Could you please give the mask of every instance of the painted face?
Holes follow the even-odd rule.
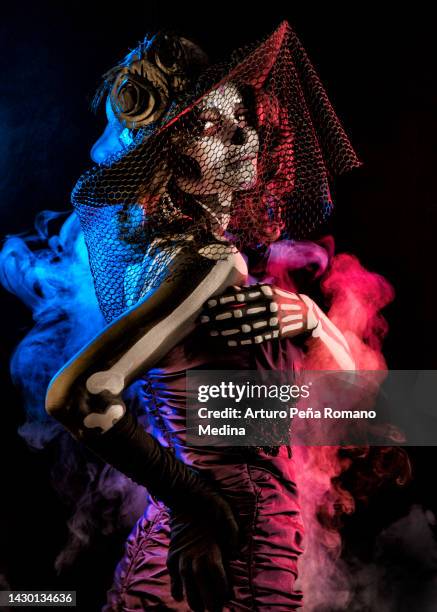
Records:
[[[198,196],[245,190],[254,186],[257,176],[257,157],[259,146],[259,141],[256,129],[248,124],[248,111],[245,107],[242,95],[234,84],[228,83],[211,92],[204,98],[200,111],[201,132],[181,152],[187,159],[187,165],[192,171],[176,179],[178,187],[187,193]]]
[[[242,95],[234,84],[228,83],[207,94],[202,102],[199,119],[201,127],[200,132],[180,152],[188,162],[183,165],[189,168],[189,172],[183,172],[176,179],[179,188],[192,195],[202,196],[250,189],[255,184],[257,177],[257,156],[259,148],[259,139],[256,129],[248,123],[247,117],[248,111],[244,104]],[[106,109],[108,124],[103,134],[92,147],[91,154],[93,161],[101,164],[112,155],[120,151],[132,142],[129,129],[123,127],[114,114],[108,98]]]

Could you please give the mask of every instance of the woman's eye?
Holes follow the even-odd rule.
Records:
[[[214,134],[219,130],[221,125],[221,121],[219,120],[215,121],[211,120],[206,120],[203,125],[203,129],[202,131],[204,135],[210,135]]]
[[[219,130],[222,124],[222,118],[221,114],[219,110],[214,108],[208,108],[202,112],[200,116],[201,126],[201,130],[202,134],[207,135],[213,134]]]
[[[240,109],[236,112],[235,117],[238,122],[247,122],[247,113],[248,113],[247,109]]]

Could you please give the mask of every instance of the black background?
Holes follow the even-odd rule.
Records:
[[[302,40],[361,159],[365,166],[338,180],[334,192],[336,205],[335,232],[337,250],[355,253],[366,267],[384,275],[396,288],[396,300],[384,311],[391,328],[384,348],[389,367],[399,369],[437,369],[434,290],[437,211],[435,204],[435,68],[432,61],[433,19],[418,2],[400,10],[400,5],[357,3],[273,2],[260,3],[231,1],[169,3],[160,2],[14,3],[1,15],[0,192],[0,231],[2,236],[31,229],[35,214],[42,209],[68,210],[71,187],[89,162],[89,149],[101,131],[105,118],[93,116],[88,107],[101,75],[149,30],[158,27],[172,28],[199,42],[214,59],[224,57],[235,47],[262,37],[284,19],[289,20]],[[67,512],[49,486],[47,458],[30,452],[14,432],[23,417],[20,401],[8,378],[8,363],[12,349],[31,326],[30,315],[17,299],[1,291],[2,432],[8,444],[2,446],[2,488],[1,549],[5,556],[3,570],[11,587],[27,589],[60,588],[89,589],[87,609],[98,609],[126,534],[103,539],[72,571],[56,576],[51,565],[66,536]],[[367,537],[405,512],[413,500],[435,509],[434,449],[409,449],[414,471],[414,482],[407,489],[382,491],[375,495],[367,509],[359,509],[347,531],[351,540]]]

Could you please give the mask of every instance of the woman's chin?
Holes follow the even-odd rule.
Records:
[[[236,182],[235,189],[239,191],[245,191],[251,189],[256,186],[258,176],[257,171],[257,160],[255,159],[245,161],[244,173],[240,171],[240,180]]]
[[[246,191],[252,189],[256,186],[257,182],[257,173],[252,173],[254,174],[250,177],[245,177],[245,180],[241,182],[240,183],[236,188],[236,190],[241,191]]]

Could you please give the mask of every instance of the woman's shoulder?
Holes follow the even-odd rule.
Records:
[[[327,269],[333,254],[334,248],[332,236],[327,236],[316,241],[306,240],[301,241],[286,239],[278,240],[257,251],[251,251],[247,253],[250,274],[258,278],[292,291],[298,290],[304,293],[304,288],[317,282]]]

